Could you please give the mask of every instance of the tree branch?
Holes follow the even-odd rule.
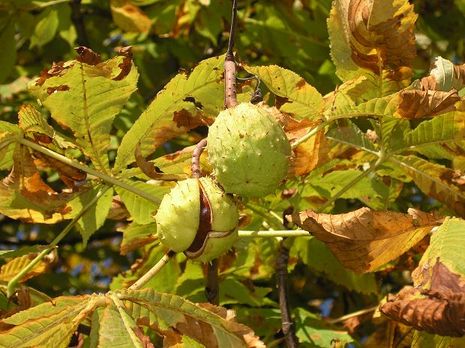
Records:
[[[202,173],[200,165],[200,157],[204,150],[207,144],[207,139],[205,138],[198,142],[193,152],[192,156],[192,160],[191,167],[192,177],[196,178],[200,178],[202,175]]]
[[[89,47],[89,42],[87,34],[85,27],[81,10],[81,0],[71,0],[70,3],[72,13],[71,15],[71,19],[75,27],[77,34],[77,41],[78,45]]]
[[[298,340],[295,334],[295,327],[291,317],[288,296],[288,273],[287,271],[289,255],[289,250],[285,243],[287,239],[283,239],[280,243],[278,251],[277,266],[277,280],[282,326],[282,330],[287,348],[294,348],[298,347]]]
[[[219,287],[218,264],[218,259],[214,259],[209,263],[207,265],[207,282],[205,292],[208,302],[215,305],[219,305]]]
[[[228,47],[225,58],[224,67],[225,90],[224,103],[226,108],[234,107],[237,103],[236,88],[236,64],[234,59],[234,55],[233,51],[235,39],[236,22],[237,12],[237,0],[232,0],[232,9],[231,24],[229,38]]]

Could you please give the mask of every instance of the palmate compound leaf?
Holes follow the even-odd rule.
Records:
[[[274,94],[282,98],[280,101],[279,110],[288,114],[298,120],[304,119],[308,119],[312,120],[319,119],[323,108],[323,98],[319,92],[312,86],[307,83],[304,79],[295,73],[287,69],[274,65],[268,66],[259,66],[255,67],[249,66],[244,67],[246,71],[257,76],[269,89]]]
[[[447,218],[444,222],[432,235],[429,247],[423,255],[419,265],[412,275],[415,287],[404,287],[396,296],[388,297],[388,301],[380,307],[384,314],[393,319],[413,327],[420,331],[415,332],[412,347],[462,347],[464,340],[447,337],[440,337],[436,335],[459,337],[465,335],[465,323],[464,319],[465,313],[465,258],[462,247],[465,242],[465,221],[457,218]]]
[[[389,161],[394,163],[398,167],[399,167],[413,180],[420,190],[429,196],[443,203],[453,210],[461,216],[465,216],[465,183],[464,174],[460,171],[450,169],[442,165],[434,163],[413,155],[406,156],[394,155]]]
[[[233,312],[220,307],[204,304],[195,304],[175,295],[158,293],[150,289],[138,291],[127,291],[79,296],[62,296],[15,314],[0,321],[0,347],[68,347],[71,337],[80,325],[90,325],[90,347],[112,348],[116,347],[152,347],[148,338],[142,331],[143,327],[153,328],[155,334],[163,337],[166,348],[188,341],[208,347],[258,347],[264,347],[263,343],[256,337],[251,329],[234,321]]]
[[[182,73],[175,76],[155,98],[122,139],[121,144],[118,150],[113,171],[118,172],[126,168],[126,166],[135,160],[135,151],[139,145],[141,152],[144,157],[152,153],[155,149],[168,140],[185,133],[191,129],[206,123],[223,109],[223,56],[206,59],[192,70],[190,74]]]
[[[426,213],[410,208],[408,214],[386,211],[373,211],[368,208],[362,208],[349,213],[335,215],[327,214],[318,214],[311,211],[305,211],[293,214],[287,218],[302,228],[312,233],[315,237],[324,242],[343,265],[356,272],[370,272],[397,258],[412,247],[424,237],[433,227],[438,225],[440,219],[431,214]]]
[[[399,87],[408,83],[412,73],[411,66],[416,53],[415,47],[414,26],[417,16],[414,12],[413,7],[407,0],[335,0],[333,4],[328,22],[331,45],[331,55],[336,67],[336,73],[344,81],[362,76],[366,70],[382,77],[384,70],[390,74],[384,78],[400,82]]]
[[[130,50],[121,48],[120,55],[107,61],[101,62],[99,56],[88,49],[82,47],[78,49],[79,55],[77,59],[66,63],[53,65],[51,69],[44,71],[38,79],[30,86],[30,90],[50,111],[52,117],[62,126],[71,130],[76,138],[76,142],[90,159],[98,170],[105,171],[109,170],[107,152],[110,142],[110,132],[112,124],[114,118],[123,107],[136,88],[138,73],[132,62]]]

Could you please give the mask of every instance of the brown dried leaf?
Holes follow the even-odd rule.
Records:
[[[416,54],[414,31],[414,25],[417,18],[412,5],[406,0],[338,0],[334,2],[329,21],[329,28],[332,45],[332,55],[338,69],[338,73],[344,81],[349,77],[356,77],[354,74],[359,66],[380,75],[386,70],[390,72],[389,79],[397,81],[408,80],[412,73],[411,69],[413,60]]]
[[[429,90],[404,90],[399,93],[400,101],[398,106],[397,113],[402,117],[410,119],[414,119],[426,117],[430,117],[451,111],[457,110],[456,105],[461,99],[456,90],[449,91],[449,92]]]
[[[388,301],[380,308],[381,312],[390,318],[396,320],[413,327],[418,330],[425,331],[443,336],[460,337],[465,335],[465,293],[443,292],[413,288],[408,286],[403,288],[395,297],[388,298]]]
[[[77,61],[91,65],[96,65],[100,63],[101,63],[101,59],[100,55],[89,48],[88,48],[84,46],[80,46],[75,49],[79,56],[76,59]]]
[[[451,62],[441,57],[436,57],[433,70],[431,70],[430,75],[421,79],[420,84],[422,90],[432,90],[449,91],[453,89],[458,90],[464,87],[465,83],[465,64],[459,65],[455,65]]]
[[[344,266],[357,272],[368,272],[373,271],[388,262],[397,258],[417,243],[435,226],[439,224],[440,219],[432,214],[426,213],[413,209],[409,209],[408,214],[386,211],[374,211],[365,207],[349,213],[336,215],[326,214],[318,214],[312,211],[304,211],[288,217],[293,223],[310,232],[316,237],[327,244],[333,253]]]

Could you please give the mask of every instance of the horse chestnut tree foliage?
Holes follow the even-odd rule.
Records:
[[[463,1],[343,0],[230,1],[226,0],[5,0],[0,3],[0,176],[0,347],[278,347],[465,347],[465,255],[465,51],[465,6]]]

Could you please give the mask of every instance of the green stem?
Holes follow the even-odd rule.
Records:
[[[294,149],[298,146],[311,138],[315,135],[321,130],[329,124],[329,121],[327,121],[320,123],[318,126],[312,129],[307,133],[300,138],[298,139],[291,145],[292,149]]]
[[[148,271],[140,278],[127,289],[132,290],[137,290],[141,288],[155,276],[168,262],[176,253],[174,251],[170,250]]]
[[[20,280],[38,263],[49,253],[54,249],[61,240],[65,237],[78,221],[98,200],[110,187],[103,187],[93,198],[71,221],[62,231],[61,233],[56,236],[46,249],[42,251],[25,267],[18,273],[8,282],[7,289],[7,296],[10,297],[14,292]]]
[[[256,231],[251,231],[241,230],[237,232],[240,238],[258,238],[281,237],[297,237],[310,236],[310,232],[303,230],[278,230]]]
[[[68,165],[83,171],[94,176],[99,178],[104,181],[112,185],[118,186],[147,200],[158,205],[162,201],[157,197],[155,197],[142,190],[139,189],[116,178],[100,172],[94,169],[87,166],[81,164],[70,159],[47,148],[41,146],[26,139],[20,138],[18,142],[48,156]]]

